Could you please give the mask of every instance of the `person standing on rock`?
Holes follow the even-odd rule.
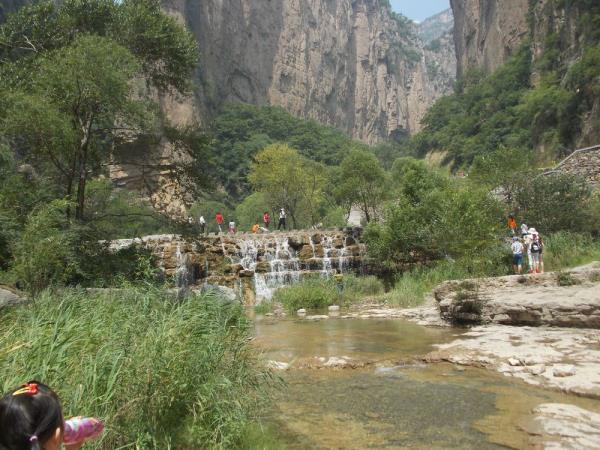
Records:
[[[222,226],[224,219],[222,214],[220,213],[222,212],[217,212],[215,219],[218,227],[219,233],[220,235],[222,232]]]
[[[286,213],[284,209],[285,208],[281,208],[279,212],[279,216],[278,231],[283,227],[284,230],[287,230],[286,223]]]
[[[234,221],[230,221],[229,224],[229,233],[231,234],[235,234],[236,232],[236,228],[235,223]]]
[[[541,259],[541,255],[543,250],[543,245],[538,233],[533,235],[533,240],[531,244],[531,252],[533,264],[533,273],[541,273],[541,267],[540,263]],[[543,272],[543,267],[542,270]]]
[[[263,215],[264,228],[269,229],[270,221],[270,215],[266,210]]]
[[[523,236],[523,239],[524,249],[527,255],[528,269],[529,273],[533,273],[534,268],[533,267],[533,262],[531,252],[531,245],[533,241],[533,236],[530,231],[531,230],[535,230],[534,228],[530,228]]]
[[[206,223],[204,218],[203,215],[200,215],[199,220],[200,234],[203,235],[205,234],[206,227]]]
[[[513,242],[511,248],[513,255],[513,269],[516,274],[522,274],[523,249],[523,245],[517,236],[513,236]]]

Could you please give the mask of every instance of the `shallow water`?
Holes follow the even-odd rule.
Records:
[[[376,362],[363,369],[292,369],[282,373],[287,385],[276,396],[270,410],[265,412],[265,420],[277,434],[281,448],[353,449],[372,448],[467,449],[529,448],[529,436],[520,430],[519,425],[530,418],[530,411],[540,403],[551,402],[573,403],[589,409],[599,410],[598,402],[534,388],[512,379],[481,369],[455,367],[450,364],[420,364],[417,357],[431,351],[435,343],[447,342],[463,332],[459,329],[439,329],[423,327],[400,320],[331,319],[317,322],[291,320],[275,321],[257,318],[255,322],[257,342],[264,350],[268,359],[291,363],[316,357],[346,356],[361,361]]]
[[[381,319],[382,320],[340,319],[335,318],[319,321],[297,320],[292,319],[280,320],[258,317],[255,321],[256,341],[264,350],[268,359],[289,363],[295,360],[319,357],[345,356],[362,360],[374,361],[391,360],[403,360],[425,354],[432,350],[434,344],[448,342],[454,339],[464,331],[460,329],[440,328],[427,328],[406,321]]]

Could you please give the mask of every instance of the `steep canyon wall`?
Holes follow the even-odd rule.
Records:
[[[421,118],[435,100],[450,91],[454,77],[453,56],[442,52],[425,52],[415,24],[401,20],[388,10],[380,0],[289,0],[285,1],[221,0],[173,0],[165,3],[165,8],[185,22],[199,40],[201,64],[197,75],[198,87],[194,101],[200,119],[210,118],[224,102],[238,102],[282,106],[294,115],[337,127],[353,137],[370,144],[418,131]]]
[[[566,68],[581,59],[585,46],[585,38],[581,19],[583,9],[587,7],[581,2],[563,2],[552,0],[450,0],[455,22],[454,34],[457,62],[457,76],[460,77],[471,69],[480,69],[487,73],[491,73],[507,61],[523,44],[528,43],[531,49],[533,69],[531,84],[536,85],[540,82],[540,62],[548,50],[554,51],[551,59]],[[582,119],[582,128],[575,142],[575,147],[584,147],[594,145],[600,142],[600,99],[593,99],[593,105]]]

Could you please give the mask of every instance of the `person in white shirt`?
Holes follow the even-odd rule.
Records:
[[[280,230],[283,225],[283,229],[286,230],[286,213],[284,209],[285,208],[281,208],[279,212],[279,216],[278,231]]]
[[[200,232],[202,236],[203,235],[205,234],[206,227],[206,223],[204,217],[201,215],[199,219]]]
[[[236,233],[235,221],[230,221],[229,224],[229,233],[234,234]]]
[[[521,274],[522,270],[523,252],[524,247],[517,236],[515,236],[512,243],[511,248],[513,255],[513,268],[516,274]]]

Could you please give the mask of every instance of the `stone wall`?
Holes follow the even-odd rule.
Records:
[[[348,229],[342,230],[278,232],[259,234],[231,234],[202,236],[156,235],[135,239],[113,240],[110,245],[112,252],[135,246],[151,250],[159,267],[167,278],[198,285],[207,284],[236,289],[249,303],[253,303],[256,295],[268,297],[278,286],[293,283],[308,275],[332,275],[335,271],[348,272],[360,270],[365,262],[365,247],[360,241],[361,229]]]
[[[561,172],[577,175],[584,178],[595,188],[600,187],[600,145],[581,149],[575,151],[561,162],[552,170],[545,172],[545,174]]]

